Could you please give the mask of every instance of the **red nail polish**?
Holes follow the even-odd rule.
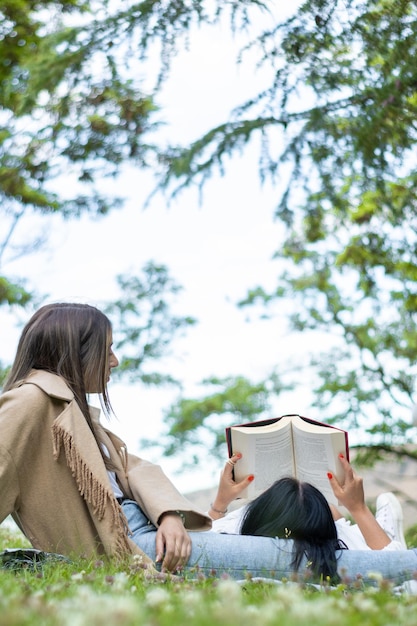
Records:
[[[341,452],[339,455],[339,458],[344,459],[344,456]]]
[[[328,478],[331,479],[333,478],[333,474],[330,472],[328,472],[327,475]]]
[[[255,478],[254,475],[250,475],[249,477],[248,475],[248,481],[252,482],[254,479]]]

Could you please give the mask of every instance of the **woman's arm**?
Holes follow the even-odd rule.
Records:
[[[145,513],[155,526],[159,526],[159,520],[164,513],[175,511],[180,511],[185,517],[184,523],[187,530],[200,531],[210,530],[211,526],[210,518],[206,514],[180,493],[163,471],[161,467],[128,453],[128,464],[126,472],[127,488],[126,494],[138,503]]]
[[[345,471],[345,480],[342,486],[335,476],[329,472],[328,477],[333,491],[341,505],[345,506],[352,516],[355,522],[358,526],[369,548],[375,550],[379,550],[388,545],[392,541],[378,523],[365,502],[363,484],[363,479],[355,473],[352,467],[343,455],[338,456]]]
[[[241,453],[236,453],[227,461],[221,474],[217,493],[215,498],[210,505],[209,514],[212,519],[215,520],[222,518],[227,512],[229,504],[238,497],[243,490],[253,481],[254,477],[253,475],[249,475],[237,484],[233,477],[233,470],[234,466],[242,457]]]

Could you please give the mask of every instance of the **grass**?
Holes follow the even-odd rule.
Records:
[[[229,579],[204,579],[160,582],[144,579],[144,570],[133,561],[117,566],[97,560],[93,562],[81,561],[77,563],[47,562],[35,569],[0,570],[0,626],[104,626],[183,626],[187,624],[194,626],[298,626],[303,623],[312,626],[370,626],[417,625],[417,597],[397,592],[385,581],[380,580],[376,587],[363,588],[359,580],[352,588],[342,584],[334,588],[310,586],[294,581],[284,581],[278,584],[253,581],[249,580],[241,584]],[[0,549],[23,547],[28,545],[22,536],[14,531],[0,527]]]

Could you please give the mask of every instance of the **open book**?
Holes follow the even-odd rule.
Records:
[[[304,482],[309,482],[319,489],[330,503],[337,503],[327,477],[327,472],[330,471],[343,483],[344,473],[338,456],[341,452],[349,461],[348,432],[298,415],[286,415],[276,418],[233,426],[226,428],[226,438],[230,457],[235,452],[242,452],[242,458],[234,468],[235,481],[239,481],[249,474],[254,474],[255,479],[239,497],[252,499],[264,491],[275,481],[286,476],[293,476]]]

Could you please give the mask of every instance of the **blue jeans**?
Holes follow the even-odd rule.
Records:
[[[288,578],[293,573],[291,568],[292,554],[292,541],[285,539],[251,536],[220,534],[212,532],[189,532],[192,543],[192,552],[185,571],[198,571],[208,576],[225,574],[236,579],[243,579],[249,574],[254,577],[264,577],[277,579]],[[392,580],[398,583],[411,579],[413,572],[417,572],[417,549],[403,551],[359,551],[341,550],[338,555],[338,571],[343,580],[354,580],[359,576],[366,582],[374,582],[373,573],[378,572],[385,579]],[[127,499],[122,506],[134,541],[150,558],[155,559],[155,542],[156,528],[147,518],[136,502]],[[307,573],[305,560],[298,574]]]

